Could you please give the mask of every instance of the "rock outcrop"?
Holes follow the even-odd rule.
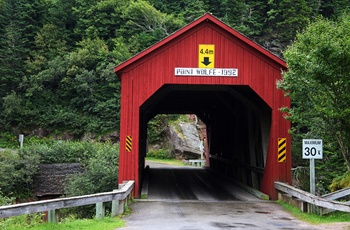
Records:
[[[197,127],[194,123],[189,123],[181,122],[177,124],[170,126],[168,131],[169,135],[169,140],[176,154],[180,154],[184,158],[188,159],[199,158],[204,154],[204,149],[203,142],[200,137]]]

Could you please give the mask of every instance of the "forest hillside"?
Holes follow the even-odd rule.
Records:
[[[327,18],[336,18],[350,7],[350,2],[346,0],[282,0],[278,1],[268,0],[240,0],[236,1],[226,0],[183,0],[177,1],[161,0],[0,0],[0,132],[21,133],[40,136],[69,134],[73,138],[80,138],[86,134],[101,135],[119,131],[119,113],[120,83],[112,70],[115,66],[208,12],[276,54],[280,56],[287,46],[292,43],[297,32],[320,16]]]

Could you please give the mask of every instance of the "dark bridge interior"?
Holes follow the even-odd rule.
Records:
[[[146,154],[147,125],[148,121],[158,114],[195,114],[206,124],[207,130],[207,137],[208,151],[210,162],[210,168],[235,180],[250,186],[258,190],[263,176],[266,159],[271,123],[271,108],[248,86],[202,85],[164,85],[140,107],[140,152],[139,172],[140,178],[142,178],[144,167],[144,158]]]

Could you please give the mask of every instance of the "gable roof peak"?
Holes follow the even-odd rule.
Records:
[[[134,56],[128,59],[114,68],[114,72],[117,74],[119,73],[126,67],[150,53],[166,44],[182,34],[190,30],[201,23],[210,21],[219,27],[227,31],[232,35],[260,52],[266,56],[279,64],[284,67],[287,68],[285,61],[269,51],[257,43],[253,41],[238,31],[229,26],[219,19],[207,11],[205,14],[166,37],[153,45],[140,52]]]

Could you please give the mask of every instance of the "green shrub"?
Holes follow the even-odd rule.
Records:
[[[65,191],[68,196],[76,196],[109,191],[118,188],[118,180],[119,148],[119,144],[82,142],[64,141],[54,141],[56,142],[42,144],[34,143],[26,145],[24,148],[17,151],[10,150],[0,151],[0,192],[0,202],[6,204],[10,200],[6,197],[25,198],[31,195],[33,177],[36,173],[40,163],[80,163],[84,168],[84,172],[75,174],[68,177],[65,186]],[[90,206],[87,211],[86,207],[72,209],[70,213],[75,211],[79,217],[89,217],[93,216],[94,210],[94,206]]]
[[[15,149],[19,148],[19,144],[18,137],[15,135],[11,133],[7,132],[3,132],[1,133],[0,134],[0,148],[10,148]]]
[[[37,171],[39,163],[39,157],[36,155],[23,155],[15,151],[11,150],[0,151],[0,189],[2,192],[2,194],[8,197],[24,198],[31,194],[31,186],[33,177]]]
[[[119,150],[119,144],[100,144],[98,149],[93,156],[91,156],[87,162],[86,167],[84,172],[75,174],[68,176],[65,187],[65,192],[67,196],[76,196],[111,191],[118,188]],[[79,207],[72,209],[68,210],[68,212],[74,212],[79,218],[86,217],[92,217],[95,213],[95,205],[91,206],[87,206]]]
[[[70,141],[66,141],[58,140],[60,141],[55,141],[51,143],[32,143],[25,146],[20,152],[24,155],[40,155],[40,163],[44,163],[48,164],[53,163],[79,163],[86,164],[89,158],[95,154],[103,145],[102,143],[80,142]]]
[[[11,217],[9,218],[0,219],[0,229],[27,229],[35,226],[43,222],[42,219],[42,214],[38,214],[34,213],[36,214],[29,214]]]
[[[341,189],[350,187],[350,175],[348,172],[342,176],[340,176],[334,179],[333,180],[330,186],[331,193],[332,192],[333,192]]]
[[[2,191],[0,189],[0,206],[3,206],[12,204],[13,199],[10,198],[3,195]]]
[[[148,157],[150,157],[158,159],[170,159],[175,157],[174,154],[172,154],[171,150],[160,149],[158,150],[150,150],[147,154]]]

